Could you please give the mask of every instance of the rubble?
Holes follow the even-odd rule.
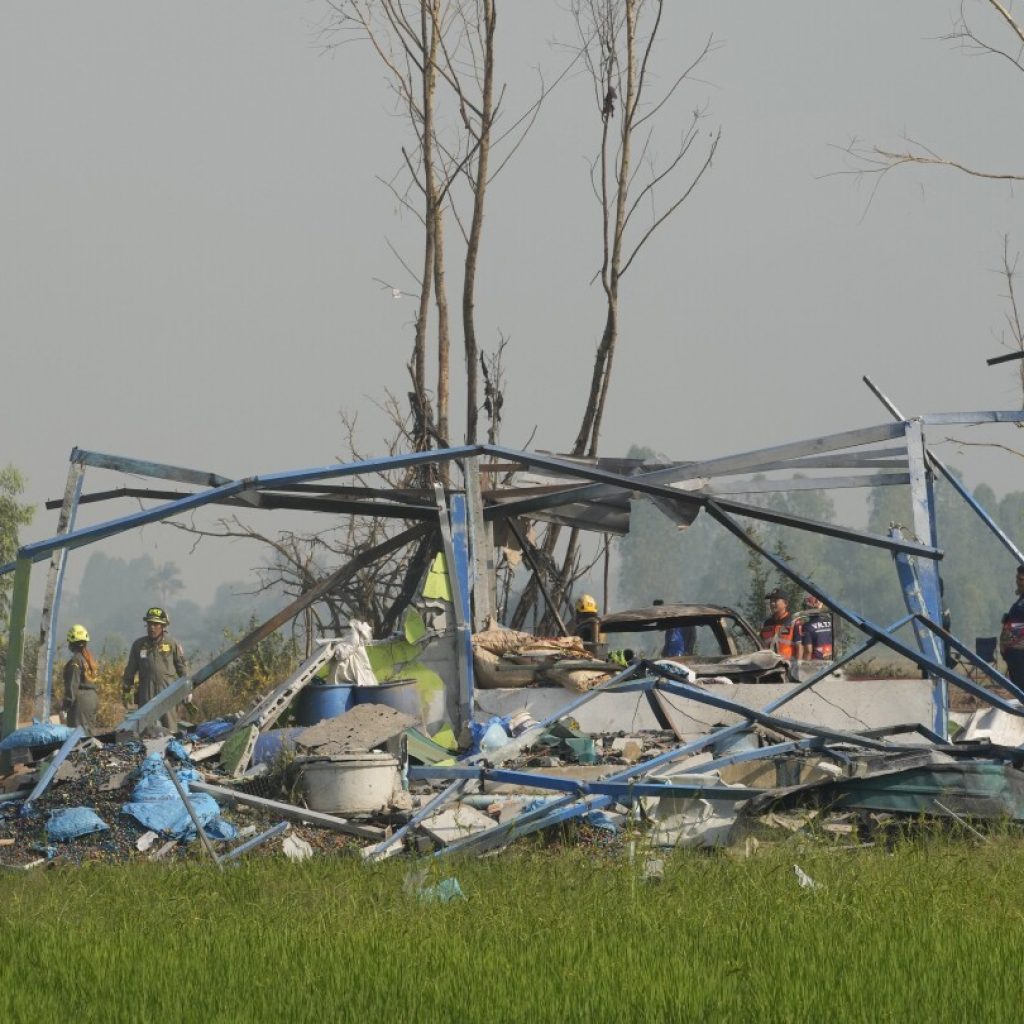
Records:
[[[654,883],[664,875],[664,851],[678,848],[736,846],[750,853],[766,842],[794,837],[840,849],[860,849],[895,822],[940,821],[984,842],[984,821],[1024,823],[1024,749],[994,742],[1016,736],[1016,719],[996,710],[978,712],[953,744],[918,724],[852,733],[780,716],[778,700],[757,711],[700,690],[667,664],[637,662],[561,709],[575,712],[607,690],[650,691],[743,714],[743,720],[686,742],[670,729],[590,736],[568,712],[530,723],[514,740],[511,721],[490,719],[477,735],[500,723],[507,743],[497,749],[449,751],[418,729],[411,715],[368,703],[303,730],[293,737],[298,758],[257,779],[231,778],[213,760],[200,767],[190,757],[206,745],[188,738],[104,743],[72,734],[49,760],[17,764],[3,782],[19,786],[0,807],[0,868],[20,869],[63,862],[195,859],[204,856],[193,820],[212,860],[222,867],[247,855],[281,855],[302,860],[361,847],[367,861],[401,852],[487,853],[539,831],[566,838],[561,826],[574,821],[570,841],[610,853],[643,847],[643,878]],[[322,762],[362,754],[384,758],[383,747],[399,758],[403,783],[385,809],[347,817],[302,807],[295,775],[310,758]],[[227,748],[239,734],[250,749],[258,729],[247,724],[223,741]]]

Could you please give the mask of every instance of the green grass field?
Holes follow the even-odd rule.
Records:
[[[750,859],[680,852],[667,859],[662,882],[643,882],[639,862],[581,850],[526,849],[480,860],[391,862],[368,868],[354,860],[332,859],[297,865],[274,858],[241,865],[220,875],[210,865],[94,867],[1,877],[4,966],[0,983],[0,1019],[8,1022],[89,1021],[334,1021],[380,1022],[574,1021],[1020,1021],[1024,1016],[1020,966],[1024,952],[1024,845],[1008,836],[980,846],[953,840],[924,840],[886,851],[805,849],[795,844],[760,850]],[[409,873],[425,866],[431,883],[454,874],[468,899],[446,904],[425,902],[403,891]],[[820,886],[801,889],[792,870],[796,861]]]

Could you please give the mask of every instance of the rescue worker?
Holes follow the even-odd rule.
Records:
[[[833,619],[831,613],[816,596],[808,594],[804,600],[804,611],[797,622],[794,639],[799,646],[798,657],[804,660],[832,660],[834,640],[833,635]]]
[[[147,632],[145,636],[134,641],[130,650],[122,681],[122,691],[126,704],[132,702],[141,707],[179,678],[187,675],[187,665],[182,645],[168,634],[169,619],[164,609],[157,607],[150,607],[144,617]],[[160,717],[160,722],[166,730],[173,732],[177,726],[177,708],[169,710]]]
[[[573,634],[579,637],[587,644],[597,644],[603,641],[603,636],[600,629],[600,621],[597,602],[591,594],[582,594],[575,603],[576,616],[573,626]]]
[[[762,641],[765,647],[774,651],[787,660],[798,660],[800,655],[799,647],[795,642],[796,625],[794,616],[789,611],[787,599],[781,590],[775,589],[765,596],[770,605],[771,613],[762,625],[760,633]]]
[[[63,703],[67,724],[73,728],[81,725],[87,735],[92,735],[95,730],[98,707],[98,696],[95,685],[98,677],[98,665],[88,646],[90,638],[87,630],[82,624],[75,624],[67,632],[67,641],[72,654],[63,669],[64,699]]]
[[[1001,633],[999,639],[999,650],[1007,666],[1007,674],[1011,681],[1020,686],[1024,685],[1024,565],[1019,565],[1016,571],[1015,586],[1017,597],[1008,612],[1003,616]]]

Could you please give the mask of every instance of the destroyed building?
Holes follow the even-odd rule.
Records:
[[[837,836],[894,818],[925,816],[970,827],[978,820],[1024,820],[1024,693],[991,662],[941,626],[941,547],[935,522],[934,479],[943,476],[1019,564],[1024,555],[925,442],[930,427],[1024,421],[1022,412],[941,413],[906,419],[880,394],[893,422],[730,456],[654,466],[624,460],[574,459],[489,445],[473,445],[238,479],[75,448],[56,535],[23,547],[6,571],[14,574],[1,750],[6,760],[0,862],[20,867],[70,855],[76,841],[127,859],[180,849],[194,839],[217,864],[287,841],[294,856],[310,855],[315,846],[295,830],[324,831],[360,846],[367,861],[408,851],[488,851],[573,820],[613,833],[629,825],[659,847],[724,845],[765,826],[801,828],[812,819]],[[126,716],[110,734],[91,739],[50,721],[55,620],[65,553],[119,533],[216,504],[258,510],[297,509],[315,515],[391,517],[402,527],[317,582],[239,641]],[[772,651],[740,649],[723,626],[732,610],[707,606],[642,609],[607,619],[619,629],[654,628],[685,622],[717,631],[722,648],[709,659],[610,656],[571,637],[536,637],[505,630],[495,620],[495,546],[516,545],[558,620],[562,616],[543,579],[543,560],[529,541],[528,518],[611,535],[628,532],[631,500],[649,499],[682,527],[706,515],[853,626],[860,637],[835,659],[796,673]],[[369,637],[357,624],[320,642],[298,669],[233,718],[185,726],[176,738],[152,736],[156,721],[236,658],[374,561],[411,544],[420,570],[392,636]],[[894,623],[874,623],[805,576],[743,529],[746,522],[775,522],[890,552],[907,613]],[[913,512],[910,537],[895,529],[884,535],[777,513],[735,497],[784,488],[909,487]],[[32,566],[50,560],[36,700],[40,725],[20,723],[21,666]],[[921,679],[848,681],[842,667],[879,645],[919,667]],[[87,495],[81,486],[87,468],[137,474],[172,483],[183,490],[133,487]],[[76,530],[78,504],[125,496],[157,503],[126,516]],[[418,489],[345,483],[409,467],[433,467],[436,484]],[[955,738],[950,735],[950,688],[981,706]]]

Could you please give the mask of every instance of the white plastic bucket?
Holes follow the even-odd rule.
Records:
[[[346,814],[374,813],[390,805],[394,793],[400,786],[399,763],[395,757],[383,752],[361,752],[336,755],[330,758],[300,759],[305,799],[311,809],[327,813]]]

